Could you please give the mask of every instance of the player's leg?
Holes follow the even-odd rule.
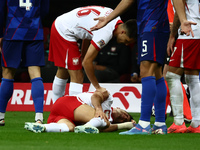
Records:
[[[41,124],[36,123],[26,122],[24,128],[28,130],[36,133],[47,132],[73,132],[74,130],[75,125],[67,119],[60,119],[57,123]]]
[[[156,69],[158,64],[157,63],[153,63],[149,61],[142,61],[140,65],[141,75],[142,81],[141,79],[142,85],[142,93],[141,114],[140,118],[139,123],[143,128],[145,128],[150,125],[151,107],[152,109],[154,98],[155,100],[156,92],[156,79],[154,75],[155,69]]]
[[[74,117],[76,121],[80,122],[85,123],[83,126],[79,126],[75,127],[74,132],[79,133],[99,133],[99,130],[96,128],[105,128],[109,126],[110,125],[109,121],[99,118],[101,117],[95,118],[94,119],[95,109],[88,105],[82,104],[84,105],[79,106],[76,110],[75,108],[74,115]]]
[[[58,69],[56,75],[55,75],[52,87],[53,95],[53,101],[55,104],[55,102],[58,98],[63,96],[65,94],[65,90],[66,86],[69,76],[67,69],[67,65],[65,62],[67,59],[68,45],[69,42],[62,38],[55,27],[55,21],[52,25],[51,29],[50,44],[49,49],[49,53],[48,60],[54,62],[54,65],[58,67]]]
[[[142,89],[141,108],[141,115],[138,123],[135,128],[132,129],[126,132],[119,133],[122,134],[148,134],[148,131],[151,129],[150,124],[150,120],[152,109],[153,103],[156,93],[156,84],[155,71],[158,65],[155,61],[154,58],[154,46],[155,42],[153,37],[155,36],[154,33],[143,33],[138,39],[138,61],[140,64],[140,73],[142,85]]]
[[[42,124],[43,120],[43,111],[44,95],[44,88],[43,81],[40,74],[40,67],[36,66],[30,66],[29,68],[28,66],[28,71],[30,76],[31,82],[31,92],[34,104],[35,110],[35,121],[41,122]]]
[[[152,128],[153,130],[158,129],[162,130],[163,133],[160,134],[167,134],[167,128],[165,122],[165,112],[166,102],[167,90],[165,82],[165,74],[168,69],[168,59],[169,59],[166,55],[167,44],[169,35],[168,33],[156,33],[155,36],[154,44],[155,46],[155,55],[156,53],[155,59],[158,64],[158,66],[155,71],[156,83],[156,95],[154,100],[155,112],[155,122],[153,128]],[[162,67],[164,64],[164,68],[162,72]]]
[[[44,124],[45,128],[45,131],[48,132],[74,132],[74,128],[75,126],[72,122],[67,119],[61,119],[56,123],[54,123]]]
[[[185,70],[185,77],[186,83],[188,86],[190,90],[190,94],[191,96],[190,101],[192,116],[192,121],[189,128],[188,128],[186,132],[200,133],[200,95],[199,76],[199,71],[197,70]]]
[[[142,88],[141,111],[141,115],[138,124],[130,130],[125,132],[121,132],[120,134],[127,134],[131,135],[136,134],[148,134],[151,128],[150,125],[150,119],[152,110],[153,102],[155,98],[156,94],[156,79],[154,75],[154,73],[158,65],[158,64],[153,62],[147,61],[142,61],[140,65],[140,73],[142,80]]]
[[[0,95],[0,126],[4,126],[5,124],[4,117],[5,119],[5,114],[8,102],[11,97],[13,93],[14,88],[13,85],[14,79],[9,77],[9,76],[13,76],[15,72],[15,69],[13,68],[8,68],[2,67],[3,75],[2,82],[1,80]]]
[[[155,75],[157,79],[156,82],[156,95],[154,100],[155,114],[155,122],[153,127],[151,131],[151,133],[156,134],[167,134],[167,127],[165,121],[165,115],[166,99],[167,91],[165,81],[163,76],[162,78],[162,66],[161,66],[159,67],[158,67]]]
[[[84,77],[82,69],[80,70],[68,70],[70,75],[70,82],[69,91],[69,95],[75,95],[83,92],[83,86],[82,82],[83,84],[83,79]]]
[[[25,45],[23,54],[22,65],[24,66],[28,66],[28,70],[31,81],[31,92],[34,104],[35,110],[35,121],[37,121],[41,123],[43,122],[43,112],[44,94],[44,89],[43,80],[41,77],[41,71],[40,66],[44,66],[45,65],[44,54],[44,50],[43,41],[35,41],[31,42],[26,42]]]
[[[167,130],[172,129],[172,132],[178,133],[182,133],[186,131],[186,127],[184,122],[183,113],[183,94],[181,85],[180,81],[180,77],[183,73],[183,65],[185,69],[186,67],[190,70],[198,69],[200,68],[199,63],[200,63],[199,56],[199,52],[198,50],[200,46],[200,40],[188,39],[178,39],[175,45],[176,49],[170,59],[169,67],[170,65],[169,74],[167,73],[169,81],[168,85],[169,87],[171,81],[173,84],[170,90],[171,102],[172,105],[176,105],[174,107],[172,106],[173,113],[175,113],[174,120],[174,124]],[[187,73],[185,74],[189,74],[191,73]],[[178,69],[176,68],[179,67]],[[174,86],[175,88],[172,87]]]
[[[182,83],[181,86],[182,84],[183,96],[183,106],[184,120],[186,122],[191,123],[192,119],[191,109],[190,106],[186,92],[185,88],[184,87]]]
[[[68,44],[70,49],[69,48],[68,53],[66,57],[67,59],[66,63],[70,77],[69,94],[70,95],[75,95],[81,93],[82,93],[83,89],[83,81],[84,77],[83,73],[82,68],[81,54],[77,43],[76,42],[72,42]]]
[[[64,92],[65,94],[65,86],[68,80],[69,74],[71,73],[68,74],[67,70],[81,70],[82,68],[81,60],[81,56],[77,42],[71,42],[64,39],[58,32],[55,27],[55,24],[53,24],[51,29],[50,46],[49,56],[48,60],[54,62],[54,65],[58,67],[58,70],[56,75],[54,79],[53,86],[53,95],[54,103],[61,95],[62,97]],[[78,82],[75,80],[76,78],[70,75],[70,79],[72,83],[72,84],[69,88],[69,95],[77,94],[82,92],[82,87],[83,79],[79,80],[78,78]],[[74,81],[72,81],[72,78],[75,78]],[[59,89],[59,91],[57,87],[60,86]],[[62,69],[65,68],[66,70]],[[73,40],[76,41],[76,39]]]
[[[21,60],[21,53],[23,45],[23,42],[13,41],[9,41],[3,40],[2,54],[1,56],[2,74],[2,78],[0,90],[0,126],[4,126],[5,124],[4,120],[5,116],[6,109],[8,102],[11,97],[12,96],[14,87],[13,88],[14,77],[16,70],[20,64]]]
[[[59,66],[55,77],[53,81],[52,92],[53,90],[53,102],[55,103],[56,100],[61,97],[64,96],[65,92],[66,85],[69,77],[68,70],[64,68],[60,67]]]
[[[169,65],[169,69],[166,76],[166,81],[167,81],[170,92],[170,99],[173,113],[174,117],[174,122],[168,129],[168,133],[184,133],[186,129],[185,122],[184,124],[183,107],[183,94],[181,82],[180,80],[184,70],[182,68],[178,68],[170,66]]]

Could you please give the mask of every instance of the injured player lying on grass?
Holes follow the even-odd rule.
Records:
[[[69,96],[67,95],[58,99],[52,107],[51,111],[46,124],[42,124],[36,123],[26,122],[24,128],[28,130],[36,133],[45,132],[65,132],[86,133],[99,133],[99,131],[104,132],[110,132],[115,131],[121,129],[130,129],[135,126],[136,122],[133,120],[132,116],[125,111],[119,108],[115,108],[111,107],[113,101],[113,97],[108,93],[103,93],[96,91],[92,93],[91,92],[83,93],[79,94],[75,96]]]

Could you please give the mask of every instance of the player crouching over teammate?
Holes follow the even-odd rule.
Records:
[[[119,129],[131,129],[136,123],[131,116],[125,111],[119,108],[112,108],[111,106],[113,102],[113,97],[110,95],[103,95],[97,91],[93,93],[82,93],[75,96],[65,96],[58,99],[52,107],[49,117],[47,121],[48,124],[41,124],[26,122],[24,128],[33,132],[39,133],[42,132],[61,132],[92,133],[99,133],[99,130],[104,132],[108,132],[115,131]]]

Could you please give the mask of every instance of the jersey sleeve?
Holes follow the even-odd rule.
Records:
[[[6,0],[1,0],[0,9],[0,38],[4,37],[3,36],[3,32],[4,20],[5,15],[4,12],[5,14],[5,10],[4,7],[5,9]]]
[[[112,36],[112,31],[114,30],[110,31],[106,29],[103,28],[95,32],[93,37],[91,41],[91,44],[99,51],[101,49],[109,42],[113,35]]]
[[[105,26],[102,28],[93,32],[93,37],[91,41],[91,44],[98,50],[102,49],[111,39],[113,36],[113,31],[114,31],[116,26],[118,22],[121,22],[121,18],[119,17],[117,17],[117,18],[113,20]]]

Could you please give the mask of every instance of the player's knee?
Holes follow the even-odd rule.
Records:
[[[185,81],[187,85],[190,85],[191,83],[195,84],[193,83],[199,83],[199,75],[191,75],[185,74]]]
[[[180,80],[181,76],[179,75],[168,71],[166,75],[166,81],[169,82],[172,80],[176,79]]]
[[[2,67],[3,72],[2,73],[2,77],[6,79],[14,79],[15,74],[16,70],[15,68],[10,68]]]
[[[72,75],[72,73],[70,74],[71,82],[79,83],[83,83],[84,76],[82,71],[78,71],[74,72]]]

